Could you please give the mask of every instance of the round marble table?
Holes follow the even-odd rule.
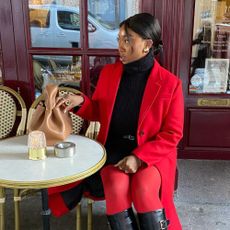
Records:
[[[28,158],[27,135],[4,139],[0,141],[0,218],[1,223],[0,225],[0,229],[4,230],[4,204],[5,198],[3,188],[24,189],[42,189],[70,183],[88,177],[100,169],[106,161],[106,153],[104,147],[96,141],[80,135],[71,135],[64,141],[69,141],[76,144],[75,155],[69,158],[58,158],[54,156],[54,147],[47,147],[47,158],[44,160],[29,160]]]

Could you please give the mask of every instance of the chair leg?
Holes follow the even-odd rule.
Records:
[[[81,203],[79,202],[76,209],[76,230],[81,230]]]
[[[20,190],[18,189],[14,189],[14,204],[15,220],[15,230],[19,230],[20,228],[20,211],[19,202],[21,201]]]
[[[50,222],[51,210],[49,209],[48,202],[48,193],[47,189],[41,189],[42,203],[42,213],[41,211],[43,223],[43,229],[46,230],[50,230]]]
[[[92,211],[93,207],[93,200],[89,199],[87,199],[87,207],[88,205],[87,210],[87,230],[93,230],[93,209]]]
[[[5,228],[5,221],[4,223],[5,215],[4,216],[5,212],[4,214],[5,208],[5,192],[4,188],[0,187],[0,230],[4,230]]]

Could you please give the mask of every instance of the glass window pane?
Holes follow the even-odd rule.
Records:
[[[92,48],[111,48],[115,49],[118,48],[117,39],[119,24],[122,21],[126,18],[139,12],[139,2],[141,1],[135,0],[131,1],[121,0],[88,0],[88,21],[89,27],[88,25],[89,47]]]
[[[52,47],[63,48],[80,47],[80,25],[79,4],[79,0],[69,1],[58,1],[58,4],[55,4],[53,0],[43,0],[39,1],[31,0],[29,2],[29,21],[30,25],[31,41],[32,47]]]
[[[77,56],[59,56],[37,55],[33,55],[33,66],[34,80],[36,97],[40,95],[46,84],[51,83],[56,84],[60,86],[70,86],[80,90],[80,83],[82,79],[81,68],[81,57]]]
[[[102,69],[104,65],[108,64],[115,63],[117,57],[111,57],[91,56],[89,60],[90,64],[90,87],[91,93],[93,93],[95,89],[98,79],[100,72]]]
[[[71,30],[76,30],[80,31],[80,21],[79,14],[74,12],[64,11],[58,10],[57,13],[58,24],[62,29]]]
[[[189,93],[230,93],[229,72],[230,44],[230,0],[212,1],[214,0],[196,0],[194,22],[191,65],[191,75],[189,87]]]

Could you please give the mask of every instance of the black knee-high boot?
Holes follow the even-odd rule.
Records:
[[[111,229],[114,230],[138,230],[138,228],[134,213],[133,212],[132,208],[130,208],[122,212],[112,215],[107,215],[108,220],[110,224]]]
[[[142,213],[138,213],[138,217],[140,225],[140,229],[143,230],[168,230],[169,220],[167,220],[165,214],[164,209],[159,209],[151,212]]]

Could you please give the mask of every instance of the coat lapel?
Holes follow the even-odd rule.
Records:
[[[110,90],[108,94],[108,97],[110,97],[110,101],[114,102],[111,104],[115,105],[114,104],[118,90],[120,82],[122,76],[123,68],[122,64],[119,62],[111,76],[110,81]]]
[[[114,68],[114,72],[112,74],[110,79],[109,80],[109,90],[107,95],[108,99],[108,102],[111,104],[107,107],[109,108],[108,113],[108,121],[110,124],[110,118],[111,120],[112,113],[114,106],[120,82],[122,75],[123,70],[123,66],[119,61],[116,66],[116,68]]]
[[[140,110],[138,125],[140,127],[147,114],[155,100],[156,100],[158,94],[161,87],[161,78],[159,68],[160,67],[157,61],[155,60],[154,66],[151,72],[148,80],[146,86],[144,93]]]

